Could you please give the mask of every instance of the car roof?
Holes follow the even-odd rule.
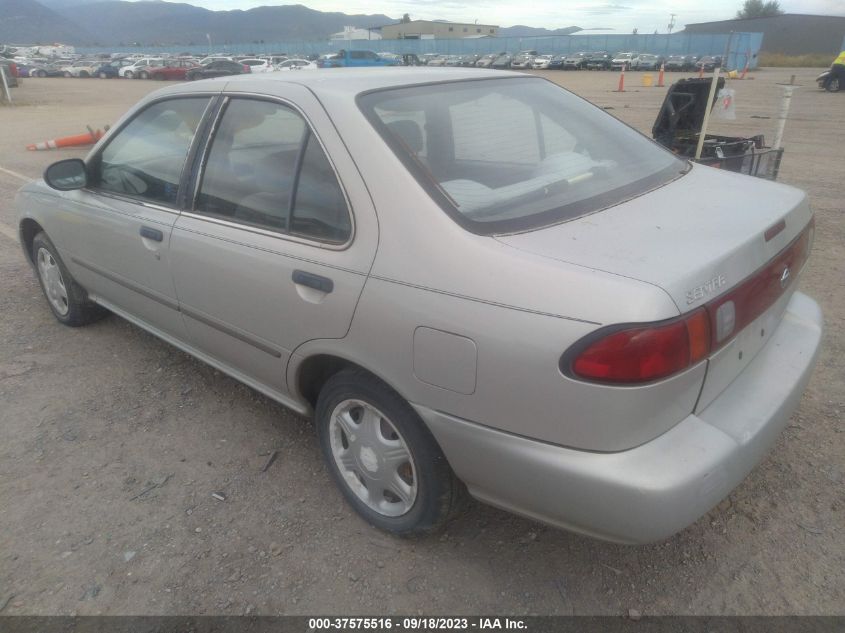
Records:
[[[492,76],[487,70],[456,67],[452,69],[439,68],[435,70],[424,67],[395,67],[391,68],[346,68],[310,73],[306,76],[288,77],[288,74],[278,75],[273,72],[259,75],[247,74],[227,78],[234,89],[238,82],[258,82],[267,84],[267,93],[275,93],[274,84],[291,83],[305,86],[316,94],[358,94],[367,91],[420,84],[439,83],[446,81],[484,79],[509,76],[532,76],[519,73],[500,73]]]

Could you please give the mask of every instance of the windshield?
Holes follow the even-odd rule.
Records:
[[[621,202],[674,179],[686,169],[686,163],[592,105],[549,81],[533,78],[516,78],[454,82],[383,90],[364,94],[358,97],[359,106],[383,138],[438,203],[463,226],[477,233],[490,234],[522,231],[579,217]]]

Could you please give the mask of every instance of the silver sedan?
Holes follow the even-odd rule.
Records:
[[[113,312],[304,415],[313,416],[327,467],[352,507],[372,524],[396,533],[422,533],[440,528],[459,507],[464,491],[485,502],[583,534],[630,544],[662,539],[688,525],[724,498],[765,455],[795,409],[815,363],[823,325],[818,305],[796,289],[813,240],[813,216],[804,194],[796,189],[685,162],[588,103],[540,77],[469,70],[347,69],[333,73],[273,73],[196,82],[158,90],[139,103],[95,146],[86,160],[60,160],[18,194],[20,239],[58,321],[78,327]]]

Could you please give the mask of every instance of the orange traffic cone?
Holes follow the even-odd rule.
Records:
[[[661,63],[661,65],[659,71],[658,78],[657,87],[665,87],[664,85],[664,81],[665,63]]]
[[[67,147],[82,146],[94,144],[102,137],[103,133],[100,129],[95,131],[88,127],[88,133],[73,136],[63,137],[34,144],[28,145],[27,150],[36,151],[63,148]]]
[[[620,73],[618,85],[616,92],[625,92],[624,85],[624,81],[625,69],[624,65],[623,65]]]

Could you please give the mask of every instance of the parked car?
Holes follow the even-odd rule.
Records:
[[[110,78],[118,78],[120,69],[133,64],[134,62],[130,60],[120,59],[101,64],[101,65],[94,70],[93,76],[103,79]]]
[[[439,57],[440,57],[440,55],[435,53],[426,53],[421,55],[421,61],[422,59],[424,65],[429,65],[430,61]]]
[[[207,87],[178,85],[147,95],[82,159],[59,160],[17,194],[18,235],[57,321],[80,327],[110,310],[298,412],[312,416],[327,469],[349,503],[368,523],[396,533],[426,533],[443,526],[461,498],[461,488],[496,506],[591,536],[628,543],[661,540],[705,514],[745,478],[785,429],[814,368],[823,332],[819,305],[796,289],[813,240],[813,215],[803,191],[683,161],[600,109],[543,78],[463,69],[452,72],[372,69],[337,74],[299,73],[283,83],[266,74],[239,76]],[[330,496],[315,499],[327,515],[338,513]],[[212,105],[219,96],[228,100],[222,111]]]
[[[22,63],[24,64],[16,64],[18,77],[49,77],[62,76],[62,72],[59,68],[55,68],[50,65],[51,64],[32,62]]]
[[[613,56],[610,62],[610,70],[620,70],[624,68],[626,70],[630,69],[633,59],[637,57],[638,53],[634,52],[620,52]]]
[[[548,69],[553,57],[552,55],[541,55],[534,58],[531,64],[531,68],[536,69]]]
[[[511,65],[513,58],[510,54],[504,54],[497,57],[492,63],[490,67],[494,69],[506,69],[511,68]]]
[[[573,54],[565,56],[563,63],[563,70],[580,70],[586,67],[587,62],[593,53],[585,52],[577,52]]]
[[[251,70],[250,66],[237,62],[225,60],[213,61],[205,65],[188,69],[185,74],[185,79],[189,81],[241,74],[251,74]]]
[[[64,77],[89,78],[95,76],[97,71],[102,64],[100,61],[94,60],[80,60],[61,68],[62,73]]]
[[[266,72],[272,72],[274,68],[267,59],[255,58],[245,58],[237,60],[236,62],[250,67],[250,72],[256,74]]]
[[[463,57],[455,55],[451,55],[446,57],[443,65],[451,67],[458,67],[463,65]]]
[[[203,58],[198,61],[199,65],[205,66],[215,61],[236,61],[233,57],[229,56],[217,55],[212,55]]]
[[[511,68],[516,69],[530,69],[532,66],[533,60],[537,55],[537,51],[522,51],[513,57],[511,61]]]
[[[153,67],[158,67],[163,66],[165,62],[163,58],[156,58],[144,57],[136,60],[129,65],[122,67],[118,70],[118,76],[122,78],[132,79],[141,73],[142,69]]]
[[[175,80],[182,81],[186,80],[187,73],[193,69],[204,68],[195,62],[187,60],[180,60],[169,60],[162,66],[149,67],[141,70],[138,77],[145,75],[147,79],[160,80]],[[251,66],[250,72],[254,72]]]
[[[697,57],[693,55],[671,55],[666,59],[665,66],[665,71],[682,71],[687,72],[693,70],[695,67],[695,62],[697,61]]]
[[[608,70],[610,67],[612,56],[606,52],[597,52],[591,54],[586,61],[585,67],[589,70]]]
[[[401,65],[406,66],[420,66],[424,65],[424,61],[417,56],[416,54],[412,53],[406,53],[401,56]]]
[[[548,66],[549,69],[558,69],[558,70],[563,68],[563,64],[566,56],[561,54],[552,56]]]
[[[341,50],[336,53],[324,59],[322,58],[317,61],[317,65],[321,68],[352,67],[387,66],[394,66],[399,64],[395,59],[385,59],[381,57],[375,52],[367,50]]]
[[[484,55],[477,60],[475,66],[479,68],[489,68],[497,58],[501,56],[504,53],[493,53]]]
[[[631,67],[633,70],[644,71],[651,71],[658,70],[663,63],[664,57],[652,54],[647,54],[643,53],[636,56],[631,62]]]
[[[716,67],[721,67],[722,63],[722,56],[704,56],[699,59],[695,64],[696,69],[702,69],[706,72],[713,72]]]
[[[283,61],[276,66],[276,70],[295,70],[314,69],[318,68],[317,63],[302,59],[298,59],[294,58],[292,59],[287,59]]]

